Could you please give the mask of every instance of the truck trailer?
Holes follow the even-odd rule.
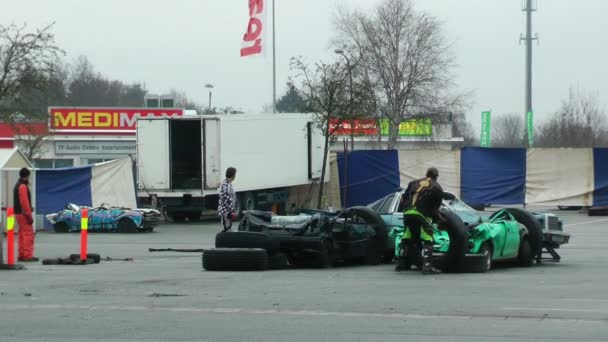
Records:
[[[323,157],[323,133],[315,126],[313,114],[248,114],[187,116],[162,118],[142,118],[137,120],[137,176],[138,200],[141,204],[153,206],[163,210],[173,221],[198,220],[206,210],[217,210],[219,189],[228,167],[236,167],[237,175],[233,184],[237,197],[237,214],[241,215],[243,210],[285,210],[290,189],[295,186],[310,185],[320,181]],[[324,183],[330,178],[327,171]]]

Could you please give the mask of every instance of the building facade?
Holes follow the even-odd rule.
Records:
[[[101,108],[67,107],[51,107],[49,111],[49,118],[48,123],[0,123],[0,146],[5,148],[18,147],[31,158],[35,168],[56,168],[86,165],[127,157],[135,158],[136,150],[136,129],[137,119],[143,117],[161,117],[181,116],[192,113],[183,109],[169,108]]]

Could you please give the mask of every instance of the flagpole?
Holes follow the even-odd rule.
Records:
[[[273,113],[277,113],[276,102],[276,49],[275,28],[275,0],[272,0],[272,28],[273,44],[272,42],[273,50]]]

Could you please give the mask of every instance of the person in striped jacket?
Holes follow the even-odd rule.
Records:
[[[229,231],[231,228],[233,221],[237,219],[237,214],[235,213],[236,203],[236,196],[232,184],[236,176],[236,169],[233,167],[228,167],[225,174],[226,177],[220,186],[218,212],[222,226],[224,232]]]

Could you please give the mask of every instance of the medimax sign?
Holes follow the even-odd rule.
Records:
[[[183,115],[183,109],[163,108],[158,109],[140,108],[104,108],[62,107],[49,107],[50,123],[50,129],[55,132],[60,133],[96,132],[117,133],[135,133],[136,127],[137,119],[149,117],[156,118],[179,116]]]

